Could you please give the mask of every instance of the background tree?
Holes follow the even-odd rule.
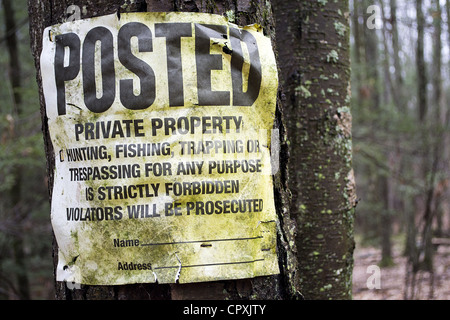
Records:
[[[352,97],[352,106],[354,121],[354,164],[358,187],[358,194],[361,198],[356,221],[356,234],[362,238],[362,243],[378,243],[383,252],[387,252],[389,237],[392,246],[398,247],[400,241],[407,259],[404,298],[415,298],[418,290],[416,275],[420,272],[425,272],[430,280],[427,298],[433,298],[435,271],[433,264],[434,255],[440,243],[446,243],[445,237],[449,236],[448,177],[448,137],[449,127],[448,110],[445,106],[449,97],[448,74],[447,70],[449,61],[442,53],[449,48],[448,36],[443,36],[444,21],[450,21],[448,9],[444,12],[441,2],[416,0],[412,9],[411,2],[396,0],[378,0],[374,6],[379,9],[378,26],[370,28],[367,11],[374,3],[361,0],[352,0],[353,16],[351,20],[353,33],[352,58],[352,69],[355,75],[352,79],[352,87],[359,92]],[[386,180],[385,187],[377,187],[376,181]],[[362,72],[374,68],[378,75]],[[377,63],[367,55],[378,55]]]

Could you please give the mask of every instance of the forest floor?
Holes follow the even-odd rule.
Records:
[[[402,246],[398,244],[393,245],[393,265],[388,267],[380,267],[379,286],[375,280],[377,267],[381,260],[381,250],[371,246],[362,246],[357,242],[354,254],[353,287],[353,300],[403,300],[405,289],[406,259],[402,254]],[[450,246],[439,246],[434,257],[434,282],[431,286],[431,273],[422,271],[417,273],[416,279],[415,292],[413,300],[450,300]]]

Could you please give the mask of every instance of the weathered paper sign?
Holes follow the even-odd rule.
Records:
[[[57,280],[96,285],[136,283],[179,283],[246,278],[279,273],[276,246],[276,218],[273,193],[270,144],[277,94],[277,69],[270,41],[257,26],[238,27],[221,16],[195,13],[128,13],[74,21],[45,28],[41,67],[49,130],[55,153],[55,166],[51,213],[52,223],[59,248]]]

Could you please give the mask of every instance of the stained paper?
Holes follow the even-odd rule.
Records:
[[[276,246],[276,220],[272,177],[276,168],[271,141],[278,85],[276,63],[270,40],[257,25],[240,27],[229,22],[223,16],[199,13],[125,13],[69,22],[45,28],[44,35],[41,68],[49,131],[55,154],[55,166],[51,208],[51,220],[58,246],[57,280],[78,284],[109,285],[136,283],[181,283],[248,278],[279,273]]]

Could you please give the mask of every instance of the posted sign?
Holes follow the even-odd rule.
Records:
[[[257,26],[238,27],[221,16],[198,13],[127,13],[69,22],[45,28],[41,66],[49,130],[55,153],[55,166],[51,218],[59,250],[57,280],[94,285],[108,285],[132,283],[181,283],[246,278],[279,273],[276,249],[276,217],[274,204],[271,161],[271,130],[273,125],[277,90],[277,69],[270,41]]]

